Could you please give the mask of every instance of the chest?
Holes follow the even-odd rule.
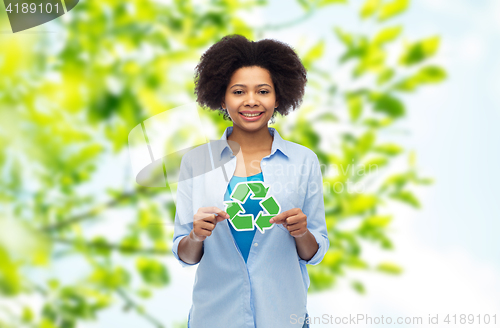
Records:
[[[238,176],[243,177],[251,176],[262,172],[261,166],[260,165],[263,157],[270,155],[270,151],[248,152],[240,151],[236,156],[236,166],[234,175]]]

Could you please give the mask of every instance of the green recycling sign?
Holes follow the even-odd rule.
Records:
[[[236,231],[247,231],[254,230],[255,227],[262,233],[271,228],[275,224],[268,221],[280,212],[280,206],[273,196],[268,196],[269,187],[266,188],[262,182],[254,181],[238,182],[230,196],[231,201],[225,201],[226,211],[230,217],[229,220]],[[242,206],[250,196],[254,200],[262,199],[259,203],[266,212],[260,211],[256,219],[253,214],[240,214],[245,211]]]

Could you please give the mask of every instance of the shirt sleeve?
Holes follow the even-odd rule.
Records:
[[[192,222],[194,214],[192,208],[192,176],[190,176],[190,169],[185,155],[181,161],[179,177],[179,181],[177,187],[175,220],[173,240],[172,251],[175,257],[183,267],[192,266],[198,264],[189,264],[180,259],[178,255],[178,248],[180,241],[190,233],[193,228],[193,224]]]
[[[329,239],[326,224],[323,193],[323,181],[318,158],[315,153],[312,162],[304,204],[302,211],[307,217],[307,228],[314,236],[318,245],[318,249],[314,256],[307,262],[299,257],[299,262],[305,264],[316,265],[320,263],[324,257],[329,247]]]

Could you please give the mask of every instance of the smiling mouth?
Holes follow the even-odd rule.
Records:
[[[263,112],[253,113],[246,113],[240,112],[239,114],[245,117],[251,118],[260,116],[264,113]]]

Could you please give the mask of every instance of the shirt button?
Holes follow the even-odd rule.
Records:
[[[258,245],[258,243],[254,243],[254,246],[257,247]]]
[[[262,165],[265,166],[266,164],[266,162],[263,162]]]

